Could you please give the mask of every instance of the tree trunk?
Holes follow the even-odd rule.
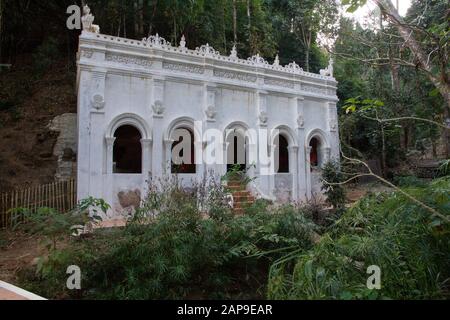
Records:
[[[414,37],[412,29],[406,25],[403,19],[399,14],[397,9],[394,6],[390,0],[373,0],[379,7],[381,11],[385,13],[390,21],[396,28],[410,50],[411,50],[418,62],[419,67],[426,72],[427,76],[443,97],[448,107],[450,107],[450,84],[447,78],[447,70],[440,68],[441,74],[441,80],[433,74],[433,67],[430,63],[424,50]]]
[[[3,60],[2,59],[2,27],[3,19],[2,21],[3,9],[3,0],[0,0],[0,62],[1,64]]]
[[[312,31],[310,30],[308,30],[306,34],[307,34],[307,38],[305,42],[306,51],[305,58],[305,63],[306,71],[309,72],[310,72],[310,54],[312,38]]]
[[[252,54],[254,54],[252,46],[252,40],[251,23],[251,14],[250,1],[252,0],[247,0],[247,9],[248,29],[248,37],[249,47],[251,48],[252,52]]]
[[[237,45],[237,7],[236,0],[233,0],[233,32],[234,38],[233,36],[234,41],[234,45]]]
[[[305,63],[306,71],[308,72],[310,71],[310,67],[309,63],[310,55],[309,48],[306,48],[305,57]]]
[[[134,0],[133,4],[134,12],[134,29],[135,37],[137,38],[139,33],[139,29],[138,12],[138,5],[137,1],[139,0]]]
[[[385,124],[381,123],[381,127],[382,145],[382,173],[384,178],[386,178],[387,174],[387,170],[386,151],[386,147],[385,136],[384,125]]]
[[[143,37],[144,35],[144,0],[139,0],[139,37]]]

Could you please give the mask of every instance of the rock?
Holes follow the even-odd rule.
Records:
[[[133,191],[128,191],[126,192],[122,191],[118,193],[118,197],[120,205],[121,205],[123,209],[132,207],[135,209],[140,207],[141,197],[141,195],[140,190],[137,189]]]
[[[39,156],[42,158],[47,159],[52,157],[53,155],[52,153],[44,152],[45,153],[41,153]]]
[[[64,148],[62,158],[63,161],[75,161],[76,159],[76,153],[70,148]]]

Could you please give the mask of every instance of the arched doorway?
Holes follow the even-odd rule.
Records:
[[[241,130],[233,129],[227,136],[226,142],[227,144],[227,172],[231,171],[234,168],[238,168],[239,171],[246,171],[247,167],[247,149],[248,141],[244,134]]]
[[[190,128],[184,127],[179,128],[175,129],[172,135],[173,142],[171,146],[171,172],[178,174],[196,174],[195,154],[194,132]]]
[[[115,130],[114,135],[115,138],[113,150],[113,173],[128,174],[138,174],[142,173],[142,160],[141,133],[137,128],[131,125],[123,125]]]
[[[278,173],[288,173],[290,172],[289,165],[289,149],[288,151],[289,144],[287,139],[284,135],[280,134],[281,135],[278,135],[275,141],[275,172]]]
[[[310,140],[309,146],[310,148],[310,152],[309,157],[311,170],[320,166],[320,155],[319,151],[321,146],[320,145],[320,141],[318,138],[314,137]]]

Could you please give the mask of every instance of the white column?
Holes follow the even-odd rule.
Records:
[[[112,205],[113,201],[113,151],[114,143],[116,138],[114,137],[107,137],[105,138],[106,146],[106,180],[105,178],[106,184],[106,189],[105,201],[110,204]]]
[[[258,90],[255,94],[256,107],[257,113],[257,128],[261,131],[266,129],[267,135],[262,135],[258,132],[256,144],[257,159],[255,171],[255,175],[257,175],[258,179],[257,184],[258,182],[260,190],[266,190],[268,196],[272,196],[273,181],[274,177],[273,172],[269,172],[267,175],[267,170],[261,170],[261,155],[270,155],[270,148],[268,145],[270,138],[270,134],[267,130],[268,122],[267,107],[268,91]],[[272,164],[265,164],[265,166],[269,166]],[[262,139],[266,141],[260,141],[259,139]]]
[[[165,170],[163,136],[165,131],[163,118],[165,109],[164,104],[164,79],[160,78],[154,78],[153,81],[152,92],[152,96],[153,126],[153,137],[151,169],[152,174],[152,178],[156,181],[157,179],[162,177]]]
[[[141,141],[142,155],[142,189],[143,193],[142,196],[146,196],[145,195],[148,189],[148,185],[151,179],[152,161],[151,150],[152,140],[147,138],[147,139],[144,138],[139,141]]]
[[[298,146],[290,146],[289,148],[288,146],[289,154],[289,171],[293,179],[292,180],[292,199],[290,200],[297,200],[299,199],[298,188],[298,181],[299,177],[298,170]]]
[[[307,200],[308,198],[307,177],[309,176],[309,172],[306,165],[309,160],[309,153],[305,152],[305,138],[306,140],[305,133],[304,106],[304,101],[303,97],[296,97],[292,99],[297,111],[297,120],[296,118],[297,126],[296,131],[298,143],[299,144],[297,160],[297,180],[298,200]]]
[[[106,174],[111,175],[113,172],[113,151],[114,143],[116,139],[115,137],[107,137],[105,138],[106,144]]]
[[[172,157],[171,153],[172,149],[172,145],[174,141],[174,139],[165,139],[163,145],[164,152],[164,156],[162,159],[162,170],[163,174],[167,175],[171,174],[171,165]]]
[[[92,111],[90,117],[90,126],[92,129],[90,133],[90,139],[88,140],[90,152],[89,153],[89,176],[90,174],[89,183],[89,196],[97,198],[104,198],[103,181],[103,166],[105,162],[103,157],[105,148],[104,141],[103,130],[100,129],[104,127],[104,112]]]
[[[197,131],[203,136],[195,138],[197,139],[195,146],[196,150],[196,154],[201,155],[201,159],[196,159],[197,163],[197,176],[198,182],[202,182],[204,176],[208,177],[210,172],[218,173],[216,164],[206,164],[204,160],[206,157],[205,153],[208,141],[204,141],[204,134],[203,129],[206,130],[214,128],[216,121],[216,117],[218,110],[216,103],[216,97],[218,92],[216,86],[212,84],[206,84],[206,82],[203,86],[203,108],[204,117],[202,123],[203,128],[197,128]],[[201,152],[197,152],[197,148],[201,148]]]
[[[309,156],[311,152],[312,148],[313,147],[307,146],[303,149],[305,149],[306,158],[305,156],[306,162],[305,160],[306,168],[306,193],[307,199],[311,199],[312,194],[311,183],[311,165],[309,160]]]
[[[330,153],[328,160],[334,159],[339,161],[340,155],[340,146],[339,135],[338,122],[337,109],[336,102],[332,101],[333,102],[327,102],[327,114],[328,120],[329,142],[329,147],[331,148]]]

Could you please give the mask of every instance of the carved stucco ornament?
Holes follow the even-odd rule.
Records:
[[[265,125],[263,126],[267,125],[268,120],[268,116],[266,112],[265,111],[261,111],[263,112],[260,112],[259,116],[258,116],[260,124],[261,125]]]
[[[164,111],[165,111],[165,107],[163,106],[163,102],[159,100],[156,100],[152,106],[153,112],[155,117],[163,117]]]
[[[330,123],[330,129],[333,131],[335,131],[337,127],[337,123],[336,120],[331,120]]]
[[[208,120],[215,120],[215,117],[217,113],[216,108],[212,105],[211,105],[206,108],[205,113],[207,117]]]
[[[304,117],[301,115],[299,115],[297,119],[297,123],[300,128],[303,128],[304,126],[305,120],[304,122]]]
[[[100,94],[94,94],[92,98],[92,105],[94,109],[100,110],[104,108],[105,104],[104,97]]]

